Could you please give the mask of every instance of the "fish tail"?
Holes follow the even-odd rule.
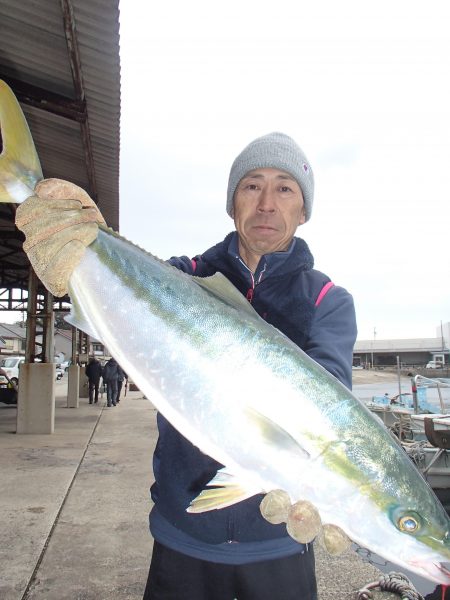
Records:
[[[40,163],[28,125],[19,103],[11,89],[4,81],[0,80],[0,202],[20,203],[33,194],[35,186],[43,177]]]

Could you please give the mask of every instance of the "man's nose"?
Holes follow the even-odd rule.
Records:
[[[275,212],[275,203],[274,196],[273,192],[269,189],[263,189],[260,194],[257,209],[262,212]]]

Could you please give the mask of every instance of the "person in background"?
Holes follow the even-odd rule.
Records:
[[[357,331],[353,299],[345,289],[332,283],[328,276],[314,268],[314,259],[306,242],[295,235],[297,228],[310,220],[313,205],[314,181],[312,169],[304,153],[293,139],[282,133],[275,132],[255,139],[234,159],[229,176],[226,209],[236,228],[223,241],[193,258],[185,256],[171,258],[170,263],[188,274],[204,278],[220,271],[246,297],[259,315],[282,332],[311,357],[349,388],[352,382],[352,353]],[[158,418],[159,437],[153,460],[154,483],[150,491],[154,504],[150,516],[150,529],[155,543],[143,600],[317,600],[314,553],[312,544],[300,544],[290,537],[284,523],[274,525],[265,520],[260,508],[263,495],[259,494],[226,508],[194,515],[186,512],[187,507],[222,466],[193,445],[159,413]],[[23,203],[18,210],[25,234],[30,221],[29,256],[35,270],[50,291],[60,296],[67,292],[67,280],[87,246],[97,237],[98,225],[105,222],[92,200],[69,182],[45,180],[39,184],[38,195]],[[65,230],[60,239],[53,228],[48,229],[48,201],[58,197],[57,210],[65,220]],[[73,227],[73,249],[69,263],[60,249],[70,235],[69,227]],[[323,239],[330,249],[339,242],[338,233],[335,240]],[[58,270],[55,258],[64,259],[65,271]]]
[[[103,372],[102,374],[103,380],[106,384],[107,392],[107,407],[116,406],[119,372],[119,367],[115,359],[111,357],[108,361],[103,368]]]
[[[88,379],[89,391],[89,404],[98,403],[98,399],[100,379],[102,375],[102,368],[101,364],[95,357],[91,357],[86,368],[85,373]]]
[[[122,390],[124,380],[128,380],[128,376],[122,368],[118,364],[118,380],[116,404],[120,402],[121,389]]]

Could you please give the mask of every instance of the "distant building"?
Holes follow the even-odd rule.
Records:
[[[54,336],[54,349],[55,359],[60,358],[60,362],[64,362],[66,360],[70,360],[72,355],[72,331],[70,330],[55,329]],[[64,358],[61,360],[62,355]]]
[[[355,345],[353,355],[353,365],[358,366],[371,367],[396,365],[398,355],[401,366],[424,366],[432,360],[449,366],[450,330],[450,322],[437,327],[436,338],[391,339],[387,340],[376,339],[370,340],[358,340]]]
[[[13,355],[25,355],[26,341],[26,328],[19,325],[15,325],[0,323],[0,356]],[[55,329],[54,338],[54,355],[62,360],[70,360],[72,355],[72,330]],[[90,339],[90,355],[94,355],[100,357],[108,356],[108,352],[102,344],[96,340]],[[36,354],[40,353],[40,348],[39,344],[42,340],[42,336],[38,334],[36,337],[37,346],[36,347]]]
[[[26,329],[19,325],[0,323],[0,337],[3,341],[3,345],[0,341],[0,351],[2,355],[24,355],[25,351]]]

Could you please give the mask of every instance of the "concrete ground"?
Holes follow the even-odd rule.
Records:
[[[86,399],[80,399],[80,408],[66,408],[66,381],[57,382],[55,434],[49,435],[19,435],[15,433],[16,407],[0,404],[0,599],[5,600],[140,600],[144,590],[153,542],[148,531],[148,513],[151,506],[148,490],[152,481],[151,460],[156,438],[156,411],[140,392],[129,392],[116,408],[106,408],[103,399],[96,405],[89,405]],[[318,548],[316,552],[320,600],[353,600],[356,591],[367,583],[379,577],[379,572],[350,551],[342,557],[331,558]],[[386,599],[392,595],[374,595]]]

